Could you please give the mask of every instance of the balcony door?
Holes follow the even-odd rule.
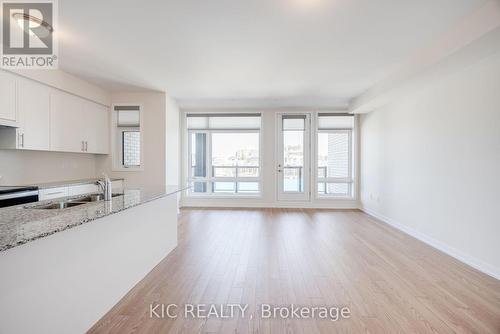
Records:
[[[277,182],[277,197],[279,201],[306,201],[310,199],[310,189],[311,185],[310,178],[310,167],[311,151],[310,147],[311,115],[308,113],[281,113],[277,115],[277,164],[276,168]]]

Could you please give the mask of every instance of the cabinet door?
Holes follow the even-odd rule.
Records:
[[[82,99],[76,97],[72,95],[59,91],[53,90],[51,94],[50,127],[50,142],[51,150],[55,151],[74,152],[83,152],[84,148],[83,144],[85,136],[85,130],[87,126],[87,120],[84,116]]]
[[[54,199],[58,198],[67,197],[68,195],[68,188],[66,187],[56,187],[58,188],[53,188],[43,189],[39,190],[39,200],[41,201]]]
[[[86,126],[85,130],[86,132],[85,139],[87,143],[87,153],[105,154],[109,154],[109,113],[107,108],[93,102],[85,101],[84,111],[86,122],[85,121]]]
[[[82,185],[68,186],[68,196],[74,196],[81,195],[98,192],[99,190],[98,186],[94,184],[86,184]]]
[[[96,110],[97,114],[96,119],[98,120],[95,126],[96,136],[96,148],[95,153],[102,154],[109,154],[110,149],[109,145],[110,141],[110,126],[109,128],[110,116],[109,109],[105,107],[100,105],[95,105],[97,106]]]
[[[7,72],[0,70],[0,125],[18,125],[13,123],[17,121],[16,104],[16,76]]]
[[[50,128],[50,119],[49,115],[50,109],[50,89],[46,86],[29,80],[21,79],[18,82],[18,98],[17,102],[18,106],[19,123],[17,148],[21,149],[40,150],[49,150]]]

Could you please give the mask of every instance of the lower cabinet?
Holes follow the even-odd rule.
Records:
[[[92,193],[103,192],[98,185],[94,183],[90,183],[88,184],[84,184],[64,186],[42,189],[39,190],[39,201],[47,200],[56,199],[69,196],[75,196],[88,194]],[[112,181],[112,187],[113,193],[119,193],[123,191],[123,180],[119,179]]]
[[[40,189],[39,192],[39,200],[41,201],[55,199],[68,196],[68,187],[64,186],[66,187],[58,187],[54,188]]]
[[[99,187],[95,184],[83,184],[85,185],[80,185],[70,186],[68,189],[68,196],[76,196],[81,195],[98,192],[99,191]]]

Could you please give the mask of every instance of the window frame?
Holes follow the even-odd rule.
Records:
[[[314,194],[314,198],[318,200],[356,200],[356,186],[357,186],[355,173],[356,169],[355,168],[356,158],[354,152],[356,152],[355,145],[356,123],[356,116],[353,114],[353,125],[352,129],[341,128],[319,129],[319,119],[321,112],[315,114],[314,145],[315,146],[314,153],[313,179],[314,184],[313,188]],[[349,142],[348,147],[349,152],[348,153],[349,158],[348,167],[349,168],[348,173],[349,177],[342,178],[336,177],[324,177],[319,177],[319,149],[318,145],[320,133],[347,133]],[[349,185],[349,190],[347,195],[339,195],[323,193],[319,193],[319,183],[325,184],[325,193],[326,191],[326,187],[328,183],[347,184]],[[338,116],[343,116],[346,114],[338,114]]]
[[[140,172],[144,171],[144,135],[143,106],[139,103],[113,103],[111,107],[111,123],[110,121],[111,147],[112,171],[121,172]],[[129,131],[140,131],[140,166],[133,166],[125,167],[123,164],[123,143],[121,139],[123,138],[123,132],[127,132]],[[126,106],[133,106],[139,108],[139,126],[137,130],[137,127],[126,127],[118,128],[118,112],[114,107],[124,107]],[[117,141],[119,133],[120,142]]]
[[[262,177],[262,148],[262,116],[260,116],[260,129],[187,129],[187,113],[183,118],[183,131],[185,131],[187,137],[186,144],[186,168],[183,169],[186,174],[186,178],[189,184],[196,182],[205,182],[207,186],[207,192],[193,192],[191,188],[187,193],[188,197],[200,198],[204,197],[213,198],[221,198],[234,197],[243,198],[247,197],[252,198],[259,198],[263,196]],[[258,134],[259,140],[259,164],[253,168],[258,168],[259,173],[259,177],[215,177],[212,162],[212,133],[253,133]],[[197,177],[193,176],[192,165],[192,133],[203,133],[207,135],[206,146],[207,153],[206,158],[207,177]],[[214,192],[213,182],[235,182],[235,192]],[[242,192],[237,192],[238,182],[257,182],[259,191],[255,193]],[[234,166],[235,169],[240,166]],[[213,114],[221,114],[218,112]]]

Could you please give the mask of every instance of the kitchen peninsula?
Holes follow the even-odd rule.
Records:
[[[60,209],[46,209],[55,201],[43,201],[0,209],[0,320],[3,329],[11,333],[70,333],[85,332],[114,305],[162,259],[177,246],[177,195],[182,189],[178,187],[157,186],[138,189],[124,189],[122,193],[114,195],[111,201],[97,201]],[[67,198],[68,202],[84,200],[82,196]]]

